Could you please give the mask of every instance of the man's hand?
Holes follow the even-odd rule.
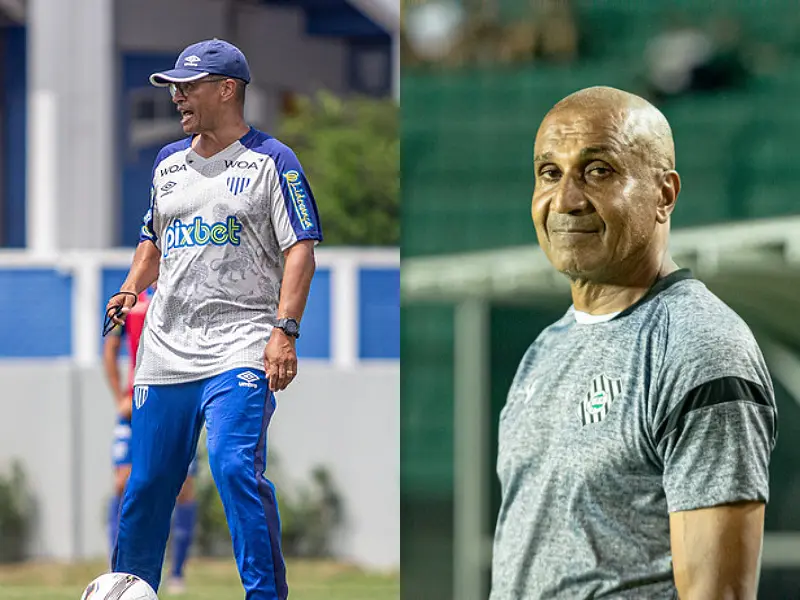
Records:
[[[111,297],[106,306],[106,315],[111,317],[113,323],[119,326],[124,325],[127,314],[137,302],[137,296],[132,292],[126,293],[117,294]],[[114,316],[118,309],[121,309],[119,315]]]
[[[297,359],[295,347],[295,338],[287,335],[281,329],[273,328],[271,335],[264,352],[264,363],[269,382],[270,390],[273,392],[285,390],[295,377],[297,373]]]
[[[293,318],[299,323],[303,314],[315,268],[314,251],[314,240],[300,240],[285,251],[284,275],[281,282],[279,303],[276,316],[280,318]],[[281,329],[274,328],[264,353],[265,370],[268,375],[271,392],[284,390],[297,374],[297,358],[295,348],[296,338],[288,335]]]

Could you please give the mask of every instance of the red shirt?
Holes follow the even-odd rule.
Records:
[[[143,330],[145,318],[150,301],[151,293],[147,291],[143,291],[139,296],[136,304],[127,315],[124,328],[125,334],[128,340],[130,359],[129,387],[132,394],[136,360],[140,338]]]

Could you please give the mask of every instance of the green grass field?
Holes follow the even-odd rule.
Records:
[[[291,600],[399,600],[399,575],[368,574],[352,567],[326,562],[291,562],[287,564]],[[78,600],[85,586],[95,577],[107,569],[103,562],[71,565],[34,563],[0,567],[0,600]],[[159,595],[162,600],[174,599],[189,600],[243,600],[244,596],[234,562],[225,560],[191,559],[186,569],[187,593],[180,596],[171,596],[164,591]]]

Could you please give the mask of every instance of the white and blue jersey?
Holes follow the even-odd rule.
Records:
[[[141,230],[140,241],[152,240],[161,252],[159,279],[140,342],[135,385],[183,383],[209,377],[237,368],[263,369],[263,350],[276,320],[284,262],[283,252],[300,240],[323,240],[316,204],[302,167],[291,149],[273,137],[252,128],[244,137],[208,159],[193,151],[190,138],[163,147],[154,165],[150,205]]]

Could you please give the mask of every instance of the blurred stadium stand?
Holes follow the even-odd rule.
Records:
[[[750,73],[745,83],[714,91],[692,92],[657,101],[672,125],[683,188],[673,220],[673,250],[679,263],[689,267],[748,321],[762,343],[775,382],[781,420],[778,445],[774,457],[760,599],[800,597],[800,528],[796,510],[799,453],[792,441],[800,425],[800,332],[795,315],[800,284],[800,178],[792,151],[800,134],[800,114],[795,105],[800,88],[799,15],[796,2],[739,0],[700,3],[689,0],[581,0],[571,2],[579,38],[576,60],[504,60],[501,55],[473,54],[458,46],[439,61],[415,58],[408,30],[405,50],[416,66],[407,68],[404,54],[402,130],[402,390],[401,439],[403,596],[417,600],[474,599],[487,597],[492,532],[499,502],[494,460],[498,416],[520,357],[541,329],[558,318],[569,305],[568,288],[539,254],[528,207],[533,189],[532,151],[537,125],[550,107],[567,94],[592,85],[608,85],[647,95],[646,49],[673,13],[701,26],[731,16],[741,23]],[[537,1],[464,2],[460,44],[469,44],[470,20],[478,17],[498,28],[532,19]],[[407,12],[435,2],[408,0]],[[549,26],[546,17],[534,25]]]
[[[22,459],[37,503],[37,519],[29,550],[37,558],[67,560],[101,557],[106,553],[103,512],[112,481],[111,454],[113,407],[100,364],[101,328],[105,301],[127,273],[142,217],[148,206],[152,163],[161,145],[183,136],[167,92],[149,86],[148,74],[172,65],[186,44],[216,36],[236,43],[247,54],[254,80],[248,90],[247,118],[252,125],[272,132],[295,97],[325,89],[341,96],[360,94],[387,97],[396,92],[397,61],[393,58],[398,18],[397,3],[390,0],[32,0],[0,0],[0,382],[2,386],[0,430],[0,473],[14,457]],[[335,557],[374,567],[399,567],[399,433],[399,250],[321,246],[318,251],[318,266],[298,347],[301,377],[279,399],[281,406],[270,432],[270,444],[281,456],[282,470],[301,481],[318,464],[326,465],[342,494],[347,524],[335,543]]]

